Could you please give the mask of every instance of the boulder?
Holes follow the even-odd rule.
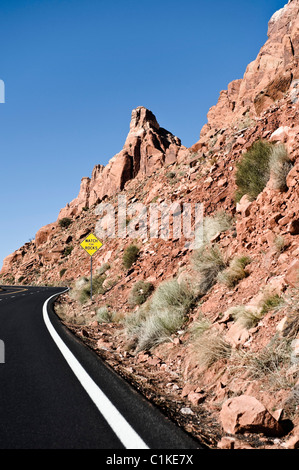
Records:
[[[279,423],[265,407],[262,403],[258,401],[255,397],[245,395],[241,395],[227,400],[222,407],[220,414],[221,423],[225,432],[231,434],[242,434],[246,432],[253,433],[262,433],[268,436],[279,436],[283,435],[283,431]]]
[[[287,283],[292,287],[299,287],[299,260],[297,259],[292,262],[284,278]]]

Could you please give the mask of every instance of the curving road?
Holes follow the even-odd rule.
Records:
[[[199,449],[199,445],[178,427],[171,422],[156,408],[147,401],[128,384],[101,361],[99,357],[87,348],[64,327],[52,310],[51,305],[57,294],[61,293],[64,289],[43,287],[20,287],[2,286],[6,289],[0,293],[0,449]]]

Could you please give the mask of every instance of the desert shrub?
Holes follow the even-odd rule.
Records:
[[[63,278],[63,276],[67,270],[68,269],[64,268],[62,269],[61,269],[59,274],[61,279],[62,276]]]
[[[192,264],[194,268],[199,274],[200,278],[197,287],[199,295],[203,295],[207,293],[216,282],[218,274],[227,267],[226,263],[219,248],[215,244],[215,246],[206,247],[204,246],[194,252],[192,259]]]
[[[299,288],[294,288],[289,291],[287,295],[286,295],[284,308],[286,315],[286,321],[282,332],[283,336],[287,338],[292,339],[296,338],[299,332]]]
[[[73,250],[73,247],[74,246],[70,245],[66,247],[63,252],[63,256],[66,257],[70,255]]]
[[[271,151],[269,163],[270,168],[270,172],[272,179],[274,189],[278,190],[283,191],[287,190],[286,178],[293,165],[288,156],[288,153],[284,144],[274,145]]]
[[[70,226],[72,222],[73,221],[69,218],[65,217],[59,220],[59,224],[61,228],[66,228]]]
[[[105,289],[103,287],[103,283],[107,276],[103,275],[97,275],[92,278],[92,291],[93,295],[97,295],[105,293]],[[89,284],[85,284],[81,289],[79,293],[79,300],[82,304],[88,301],[91,295],[91,291],[90,282]]]
[[[202,316],[199,317],[199,318],[192,322],[189,328],[189,332],[192,338],[195,338],[204,333],[211,327],[211,324],[209,320]]]
[[[167,179],[172,180],[170,179],[174,179],[176,176],[176,172],[172,171],[169,171],[166,175]]]
[[[227,269],[219,273],[218,278],[219,282],[223,283],[229,287],[233,287],[241,280],[245,278],[247,274],[245,269],[247,265],[251,262],[250,258],[245,256],[241,256],[233,258],[229,265]]]
[[[133,287],[130,293],[129,298],[129,304],[133,306],[140,305],[144,303],[151,294],[153,292],[154,288],[153,284],[149,282],[145,282],[141,280],[140,279]]]
[[[183,326],[186,316],[192,305],[194,298],[194,294],[186,284],[179,284],[176,279],[163,282],[159,285],[153,296],[134,313],[126,323],[126,332],[131,339],[135,337],[137,351],[146,349],[150,349],[154,346],[166,340],[174,333]]]
[[[274,246],[277,252],[278,253],[282,253],[286,248],[286,244],[285,240],[283,236],[276,236],[274,240]]]
[[[291,346],[289,341],[274,336],[268,344],[267,346],[260,351],[252,353],[248,352],[243,355],[242,361],[243,368],[247,370],[249,378],[260,380],[267,377],[269,381],[269,385],[274,386],[278,389],[286,387],[286,379],[283,370],[285,366],[289,366],[291,357]]]
[[[110,264],[108,263],[104,263],[97,269],[97,273],[100,275],[104,274],[106,271],[110,269]]]
[[[236,196],[236,200],[239,202],[243,195],[247,194],[250,199],[254,200],[265,187],[270,177],[269,161],[272,149],[272,145],[264,141],[260,140],[253,144],[247,152],[243,156],[240,162],[237,163],[236,180],[237,189]]]
[[[261,308],[261,314],[265,314],[271,310],[275,309],[276,308],[283,303],[283,299],[277,294],[265,294]]]
[[[219,233],[226,231],[231,229],[233,223],[233,219],[231,215],[224,211],[219,211],[213,216],[208,216],[204,217],[203,222],[203,236],[202,245],[204,245],[210,241],[215,236]]]
[[[125,249],[123,256],[123,264],[125,268],[125,269],[129,269],[132,265],[137,259],[139,254],[139,249],[136,245],[132,244]]]
[[[25,278],[25,276],[20,276],[18,279],[18,283],[21,283]]]
[[[226,311],[226,315],[230,316],[243,327],[249,329],[255,327],[261,319],[262,317],[260,311],[252,310],[242,305],[238,305],[236,306],[231,307]]]
[[[96,310],[96,320],[100,323],[107,323],[111,322],[112,318],[111,314],[107,307],[108,306],[103,306]]]
[[[198,362],[201,367],[207,368],[211,367],[214,363],[221,359],[228,359],[231,355],[231,346],[220,333],[208,329],[194,339],[191,346],[194,356]]]

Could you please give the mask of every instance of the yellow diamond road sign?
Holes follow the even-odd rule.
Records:
[[[103,244],[101,242],[96,236],[91,233],[91,234],[88,235],[84,241],[80,244],[83,249],[91,256],[92,256],[101,248]]]

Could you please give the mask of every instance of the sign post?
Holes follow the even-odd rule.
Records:
[[[90,255],[91,259],[90,272],[90,295],[92,301],[92,256],[101,248],[103,244],[102,243],[96,236],[91,233],[83,240],[83,242],[79,245]]]

